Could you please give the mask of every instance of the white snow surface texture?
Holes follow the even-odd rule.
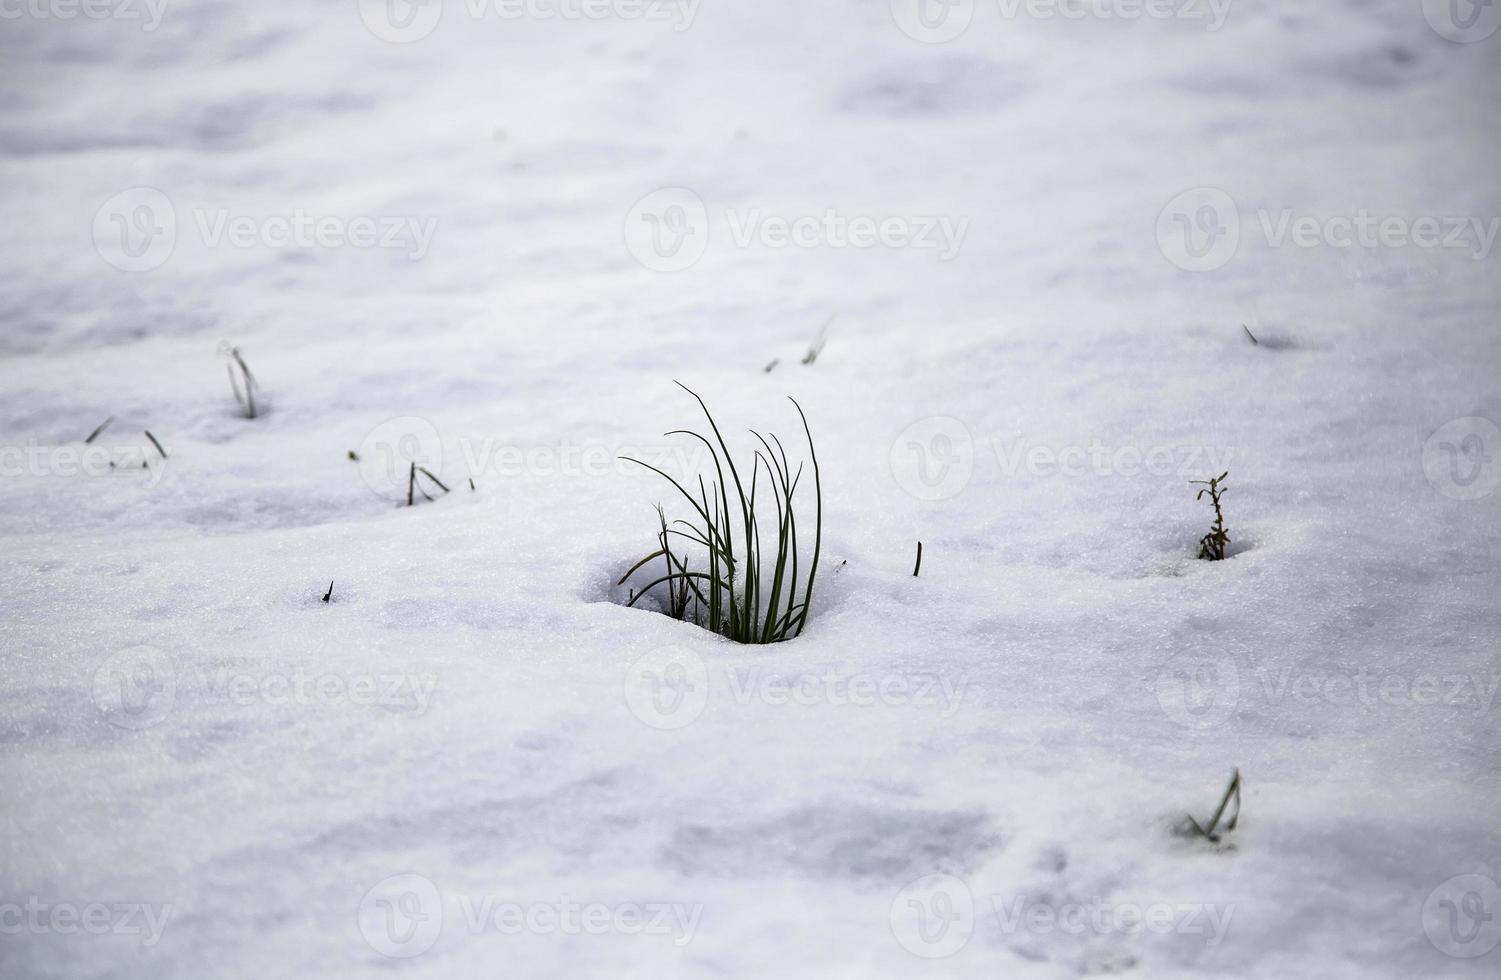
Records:
[[[1102,4],[933,4],[969,27],[937,44],[900,0],[708,0],[686,7],[606,3],[598,20],[449,0],[425,37],[389,39],[378,2],[169,2],[153,26],[145,0],[91,18],[58,1],[8,5],[0,32],[0,688],[0,974],[7,978],[406,977],[1494,977],[1501,974],[1501,739],[1497,739],[1501,570],[1501,276],[1482,232],[1501,212],[1501,35],[1464,43],[1441,35],[1418,0],[1167,4],[1177,17],[1098,17]],[[809,459],[790,394],[806,411],[822,469],[822,560],[807,630],[783,645],[739,646],[638,603],[615,581],[654,545],[656,503],[688,516],[664,480],[614,458],[634,450],[695,481],[705,462],[674,429],[703,422],[677,380],[703,394],[744,469],[756,430],[778,432],[793,461]],[[1199,187],[1224,191],[1239,217],[1239,248],[1202,269],[1179,246],[1213,230],[1196,203],[1176,247],[1170,202]],[[1346,240],[1323,223],[1363,213],[1398,224],[1461,219],[1466,246]],[[1212,513],[1189,484],[1228,469],[1229,559],[1196,560]],[[1215,845],[1173,832],[1187,813],[1207,821],[1237,767],[1245,779],[1241,821]],[[299,214],[350,230],[365,217],[402,246],[279,238]],[[259,418],[245,419],[226,380],[225,344],[237,346],[258,380]],[[851,247],[830,226],[858,217],[931,233]],[[404,506],[411,448],[453,492]],[[664,272],[642,231],[693,236],[688,267]],[[170,201],[170,255],[111,248],[161,219]],[[108,416],[90,451],[119,465],[90,477],[67,463]],[[1282,216],[1317,219],[1311,240],[1276,235]],[[812,499],[798,503],[804,562],[811,554]],[[809,217],[797,242],[777,239],[776,222]],[[831,317],[822,356],[799,363]]]

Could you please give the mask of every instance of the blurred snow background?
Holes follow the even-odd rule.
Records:
[[[1501,403],[1496,228],[1501,216],[1501,8],[1432,2],[933,2],[265,3],[27,0],[0,6],[0,684],[0,974],[19,977],[594,976],[1495,976],[1501,957],[1498,749]],[[613,460],[631,449],[691,470],[691,447],[659,435],[694,419],[675,378],[702,392],[742,448],[748,426],[796,435],[789,393],[807,408],[824,470],[825,563],[808,632],[782,647],[741,649],[621,602],[613,581],[649,548],[661,484]],[[1174,838],[1173,821],[1209,815],[1233,767],[1246,775],[1245,820],[1221,850]],[[1187,484],[1229,468],[1232,561],[1194,561],[1209,515]],[[226,345],[238,345],[262,384],[262,418],[242,418],[225,380]],[[413,452],[456,492],[400,509]],[[825,322],[829,342],[814,366],[798,363]]]

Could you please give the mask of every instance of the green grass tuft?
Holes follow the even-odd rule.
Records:
[[[806,415],[794,398],[808,445],[813,481],[815,520],[811,561],[801,575],[796,512],[797,491],[805,469],[801,463],[794,472],[778,436],[767,438],[751,430],[763,449],[754,450],[748,489],[706,404],[695,392],[678,383],[700,404],[713,440],[692,429],[667,432],[700,440],[713,458],[713,478],[697,477],[697,496],[674,477],[640,460],[622,457],[665,478],[692,507],[692,518],[669,522],[659,506],[658,548],[630,569],[620,583],[661,557],[666,572],[633,592],[629,606],[663,585],[669,591],[665,609],[676,618],[690,621],[738,643],[761,644],[780,642],[800,635],[809,615],[821,549],[822,512],[820,472]],[[681,538],[700,558],[700,568],[691,570],[688,550],[680,557],[672,548],[673,538]],[[774,506],[774,518],[763,502],[768,493]],[[764,484],[759,479],[763,468],[768,476]]]

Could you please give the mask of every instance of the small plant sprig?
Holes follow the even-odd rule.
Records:
[[[226,365],[233,392],[237,401],[245,411],[247,418],[253,420],[257,418],[257,407],[255,397],[258,385],[241,354],[238,347],[230,347],[227,352],[232,362]],[[243,380],[243,391],[235,369]]]
[[[1203,499],[1207,493],[1210,497],[1215,514],[1215,520],[1211,527],[1210,532],[1201,539],[1198,557],[1205,560],[1220,561],[1226,559],[1226,547],[1231,541],[1225,524],[1221,503],[1221,498],[1226,489],[1224,482],[1228,476],[1228,471],[1207,481],[1189,481],[1193,484],[1205,487],[1197,493],[1196,500]]]
[[[806,416],[793,398],[808,442],[814,487],[815,525],[811,563],[801,577],[795,502],[804,467],[793,470],[780,440],[774,434],[768,439],[751,430],[765,451],[755,450],[748,491],[712,416],[701,396],[679,384],[697,401],[708,423],[714,441],[693,430],[675,430],[667,435],[688,435],[702,442],[712,457],[715,477],[707,482],[699,475],[697,498],[675,478],[652,465],[629,457],[622,457],[662,476],[691,504],[697,519],[668,522],[659,506],[658,549],[636,563],[621,579],[619,585],[656,558],[665,558],[666,573],[639,589],[632,589],[630,606],[662,584],[670,590],[666,610],[676,618],[689,620],[733,641],[748,644],[769,644],[793,638],[801,634],[808,617],[821,550],[821,477]],[[766,468],[775,510],[775,549],[763,544],[761,526],[774,526],[765,507],[757,514],[760,469]],[[702,548],[707,570],[690,570],[687,555],[679,558],[670,545],[674,535]]]
[[[1223,831],[1227,833],[1236,829],[1241,811],[1241,775],[1238,768],[1233,771],[1232,777],[1216,811],[1205,827],[1188,814],[1178,831],[1185,836],[1197,837],[1218,844],[1222,837],[1217,831],[1231,801],[1234,800],[1234,812],[1225,823]]]

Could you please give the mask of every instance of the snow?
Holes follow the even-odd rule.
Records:
[[[1170,4],[1171,18],[1044,17],[1048,4],[958,3],[964,33],[928,44],[903,3],[770,1],[603,7],[605,19],[470,14],[452,1],[427,36],[393,43],[377,3],[107,5],[98,19],[38,0],[0,21],[0,448],[0,815],[0,974],[9,977],[607,976],[1494,977],[1501,962],[1496,699],[1501,677],[1500,342],[1495,244],[1501,37],[1442,23],[1444,4],[1405,2]],[[806,633],[777,647],[739,647],[625,602],[618,576],[651,548],[663,483],[614,457],[640,451],[675,473],[697,473],[692,444],[660,433],[698,421],[677,379],[703,394],[739,452],[769,428],[803,459],[791,394],[807,411],[823,472],[824,560]],[[1242,822],[1217,847],[1170,832],[1186,813],[1207,819],[1236,767],[1246,779]],[[1229,469],[1230,560],[1194,560],[1211,515],[1189,484]],[[228,389],[223,345],[238,345],[262,386],[262,417],[244,419]],[[405,508],[406,460],[415,448],[454,492]],[[1239,214],[1238,251],[1173,230]],[[858,219],[885,222],[906,246],[841,247]],[[90,477],[70,454],[110,415],[89,456],[118,464]],[[687,252],[652,252],[650,234],[688,230]],[[830,316],[828,347],[811,367],[798,362]],[[1385,239],[1342,247],[1366,215]],[[1459,246],[1423,245],[1425,217]]]

